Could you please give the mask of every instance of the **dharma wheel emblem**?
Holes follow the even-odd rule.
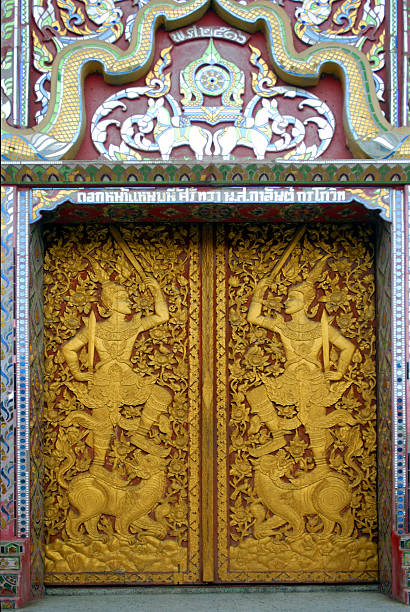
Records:
[[[226,121],[231,121],[240,117],[243,104],[242,98],[245,86],[245,76],[243,71],[233,63],[221,56],[211,39],[209,45],[202,56],[188,64],[180,74],[180,90],[183,95],[181,102],[185,116],[191,120],[204,121],[211,125]],[[214,97],[221,96],[221,104],[216,106],[205,106],[203,94]]]
[[[204,67],[199,70],[197,74],[197,85],[199,90],[203,93],[212,96],[221,95],[230,84],[230,78],[228,73],[222,68],[217,66],[215,67]]]
[[[147,75],[145,87],[127,87],[107,99],[94,114],[91,125],[92,138],[97,150],[109,159],[130,161],[143,158],[140,151],[160,153],[162,159],[169,160],[175,147],[188,146],[199,161],[206,156],[214,156],[229,160],[234,150],[239,146],[251,149],[256,159],[264,159],[268,152],[279,154],[285,151],[287,160],[315,159],[324,152],[332,140],[335,128],[335,120],[329,107],[311,92],[276,84],[277,78],[262,57],[259,49],[250,45],[249,63],[256,68],[250,75],[250,85],[254,95],[245,105],[243,99],[245,88],[245,73],[235,64],[222,56],[211,39],[203,55],[187,64],[179,73],[180,97],[176,98],[171,93],[171,74],[167,69],[171,63],[171,46],[162,50],[153,71]],[[125,100],[142,99],[137,112],[119,120],[108,115],[123,105]],[[107,143],[108,126],[118,127],[122,144]],[[211,128],[221,123],[226,125],[215,130]],[[310,116],[300,114],[310,109]],[[211,130],[197,123],[207,124]]]

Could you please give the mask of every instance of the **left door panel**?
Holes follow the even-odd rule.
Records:
[[[197,226],[157,226],[54,226],[45,230],[46,251],[44,308],[46,323],[45,466],[46,583],[51,584],[95,584],[196,583],[200,578],[199,399],[200,292],[199,265],[199,238]]]

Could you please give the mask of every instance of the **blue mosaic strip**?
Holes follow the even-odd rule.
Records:
[[[402,125],[406,126],[410,125],[410,106],[408,102],[410,98],[410,86],[409,69],[410,69],[408,56],[409,54],[409,39],[410,33],[407,25],[410,23],[410,6],[407,2],[403,2],[403,42],[404,40],[403,49],[403,73],[402,104]]]
[[[392,423],[393,435],[393,470],[394,492],[394,518],[396,530],[400,534],[405,533],[406,517],[406,488],[407,482],[406,464],[407,460],[406,443],[406,386],[405,382],[406,372],[405,346],[406,326],[405,315],[406,311],[405,292],[404,200],[402,192],[398,190],[391,190],[391,198],[393,213],[392,268],[392,367],[393,389]]]
[[[14,31],[13,40],[13,94],[12,105],[11,120],[14,125],[18,125],[18,110],[20,102],[20,95],[18,75],[19,69],[19,27],[20,12],[19,7],[19,0],[14,0],[14,22],[13,27]]]
[[[16,409],[17,415],[16,424],[17,464],[16,475],[17,485],[16,490],[17,512],[17,535],[22,538],[28,537],[29,531],[29,507],[30,503],[29,470],[30,454],[29,409],[30,392],[29,377],[29,251],[28,246],[29,214],[28,198],[26,192],[19,192],[18,199],[16,249]]]
[[[13,56],[13,95],[11,119],[14,125],[28,126],[29,117],[30,83],[31,47],[30,14],[30,0],[14,0],[14,11]]]
[[[13,240],[15,187],[3,187],[2,191],[1,206],[1,221],[2,225],[1,242],[1,394],[0,412],[1,416],[0,445],[1,460],[0,473],[1,499],[0,506],[1,524],[5,527],[14,520],[14,480],[15,460],[14,437],[14,391],[15,387],[14,370],[14,259]]]
[[[409,208],[410,204],[410,187],[406,186],[405,208],[407,224],[406,222],[405,242],[407,242],[407,255],[406,272],[407,276],[405,284],[405,298],[407,301],[407,312],[405,332],[405,336],[407,340],[406,355],[406,401],[404,415],[405,423],[407,434],[406,440],[407,444],[407,490],[406,503],[405,507],[407,511],[407,533],[410,534],[410,445],[410,382],[410,212]],[[408,548],[410,551],[410,536],[407,538]],[[409,17],[410,15],[410,6],[409,8]]]
[[[20,86],[16,91],[20,97],[19,106],[19,123],[23,126],[28,126],[29,117],[30,83],[29,75],[31,62],[31,58],[30,53],[31,49],[30,14],[30,0],[20,0],[20,40],[21,44],[20,67]]]
[[[398,30],[398,0],[390,0],[389,5],[389,18],[390,36],[388,53],[390,58],[390,98],[389,102],[390,110],[390,122],[394,125],[399,125],[399,102],[400,88],[397,86],[398,82],[398,64],[399,60],[398,55],[398,38],[397,34]]]

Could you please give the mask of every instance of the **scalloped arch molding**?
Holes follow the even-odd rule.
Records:
[[[410,157],[410,129],[396,128],[386,121],[380,110],[369,64],[364,55],[355,48],[339,43],[315,45],[301,53],[297,53],[293,45],[289,19],[283,9],[265,0],[258,0],[245,6],[233,0],[192,0],[182,5],[171,0],[154,0],[138,12],[129,47],[124,52],[112,44],[90,41],[76,43],[63,50],[56,56],[52,70],[50,103],[48,112],[41,123],[33,128],[16,129],[2,122],[2,158],[6,160],[36,160],[55,161],[63,158],[73,159],[81,143],[85,129],[84,96],[84,79],[91,72],[100,72],[109,84],[123,84],[139,78],[147,72],[154,54],[155,32],[161,25],[170,30],[194,23],[211,7],[229,24],[248,32],[262,31],[266,36],[269,55],[273,68],[286,83],[297,85],[315,85],[323,72],[335,74],[342,82],[344,94],[344,124],[348,146],[356,158],[382,159],[391,157],[400,158]]]

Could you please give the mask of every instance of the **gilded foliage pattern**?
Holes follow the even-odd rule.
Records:
[[[198,393],[198,238],[196,226],[121,226],[118,230],[126,247],[122,247],[107,226],[82,226],[47,229],[44,284],[46,349],[45,466],[46,569],[49,582],[171,582],[197,579],[198,567],[198,412],[192,395]],[[94,411],[84,398],[92,396],[81,390],[91,382],[72,382],[74,370],[65,358],[64,347],[90,329],[93,316],[99,337],[107,327],[108,308],[102,299],[104,285],[125,291],[130,309],[127,320],[135,326],[153,316],[157,308],[152,283],[156,283],[169,314],[169,320],[138,332],[127,368],[136,381],[142,380],[147,388],[156,390],[156,397],[168,397],[158,418],[154,419],[141,435],[136,428],[149,401],[118,402],[103,465],[94,467],[99,430],[91,425]],[[104,480],[108,489],[118,491],[123,511],[137,507],[157,487],[154,500],[145,516],[131,518],[124,531],[111,501],[104,499],[94,525],[91,518],[77,524],[81,500],[75,505],[75,487],[89,487],[90,498],[103,495]],[[78,366],[83,373],[89,366],[90,339],[78,352]],[[121,364],[122,343],[109,338]],[[97,398],[97,407],[105,403]],[[157,473],[149,475],[153,465]]]
[[[353,225],[309,226],[274,276],[271,272],[297,232],[295,226],[229,226],[227,246],[219,246],[218,269],[226,266],[226,305],[222,299],[217,309],[218,357],[227,354],[228,383],[220,372],[218,379],[219,572],[222,579],[294,581],[377,580],[376,446],[374,296],[372,228]],[[333,398],[322,402],[322,413],[309,400],[305,401],[312,423],[303,415],[302,402],[292,396],[292,380],[286,378],[287,368],[292,366],[285,344],[298,339],[299,361],[312,359],[312,347],[325,318],[330,339],[328,371],[337,373],[345,347],[353,347],[343,375],[332,377],[336,382],[329,386],[320,371],[317,389]],[[309,322],[294,328],[287,303],[292,289],[305,289],[314,287],[306,312]],[[276,425],[261,417],[263,406],[252,404],[252,396],[259,392],[263,404],[263,389],[268,390]],[[266,326],[250,323],[252,299],[260,305],[261,322],[269,320]],[[229,384],[229,409],[225,412],[222,387]],[[281,507],[279,500],[294,508],[293,516]],[[263,278],[270,279],[262,293],[258,288]],[[229,322],[225,324],[223,309],[228,310]],[[287,388],[288,399],[277,399]],[[324,360],[322,348],[318,353],[318,363]],[[305,501],[306,493],[317,502]],[[298,385],[298,367],[293,385]],[[227,434],[227,445],[221,442]],[[222,483],[226,475],[228,486]]]

